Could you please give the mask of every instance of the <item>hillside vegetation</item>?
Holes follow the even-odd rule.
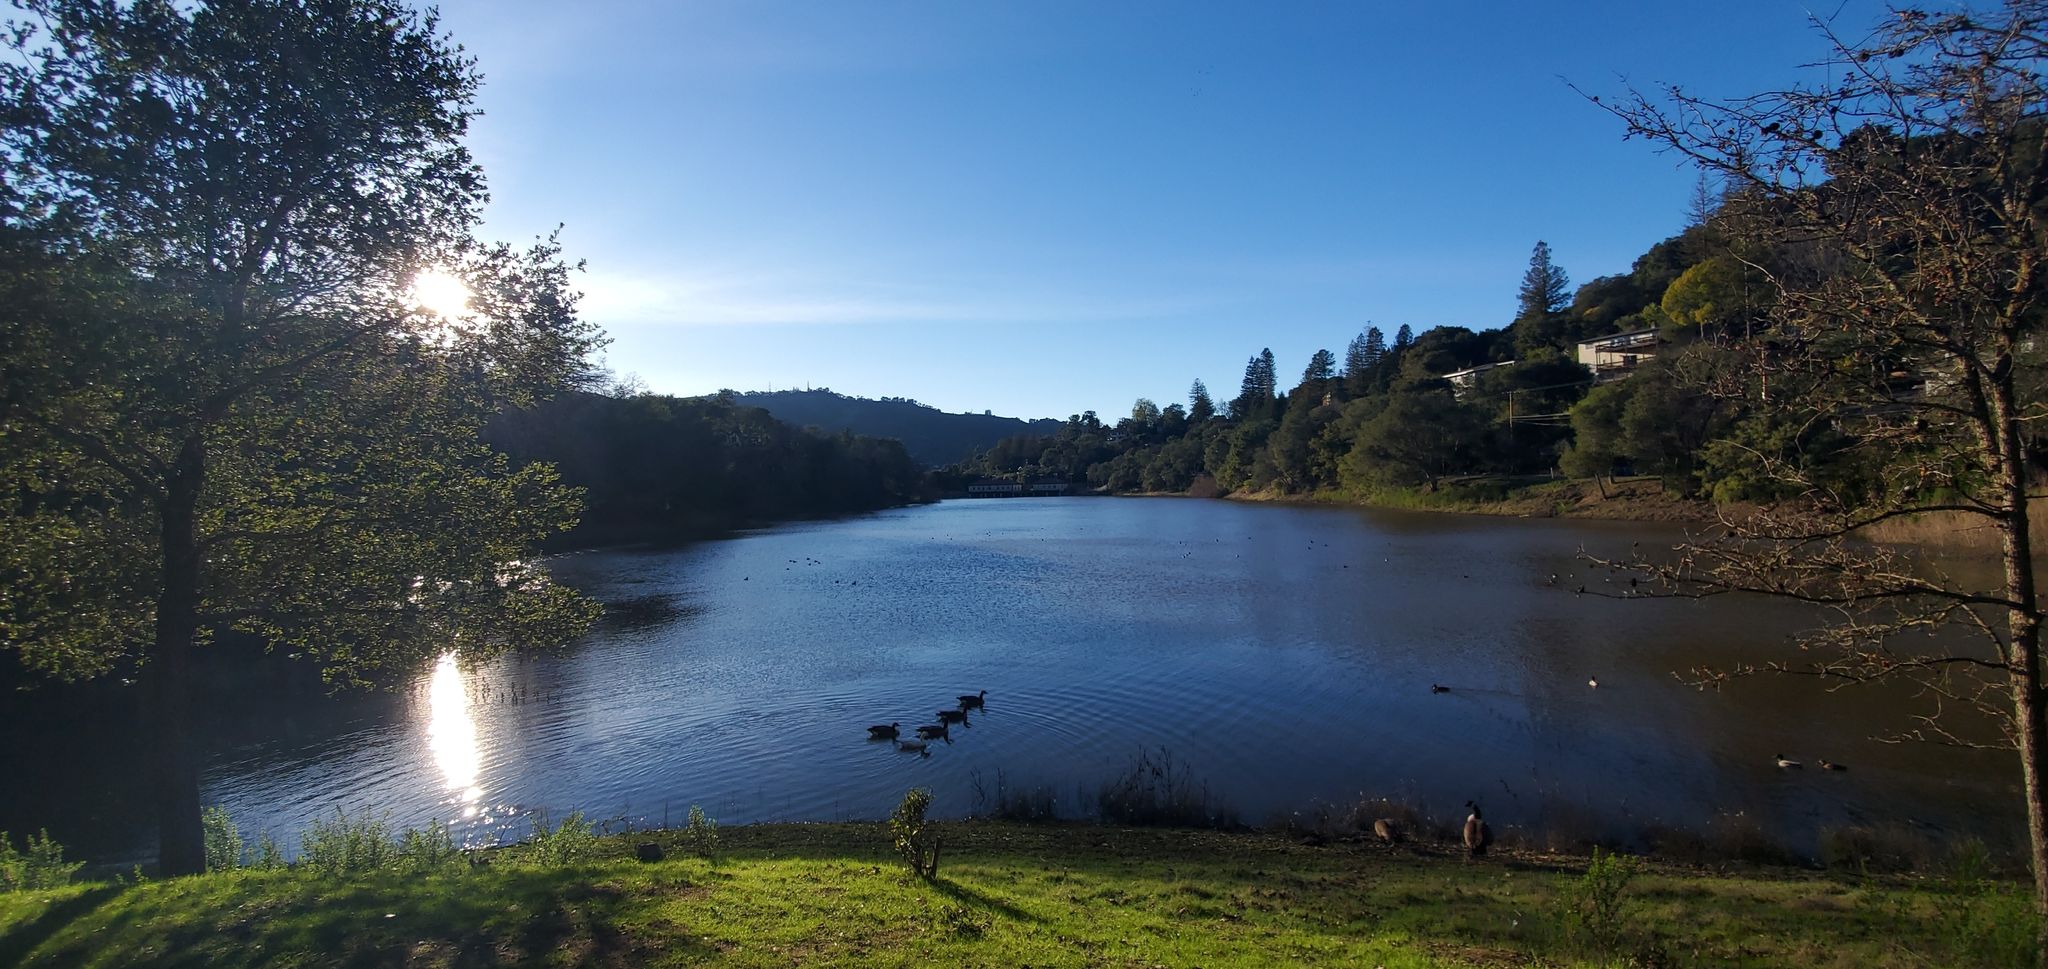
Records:
[[[930,468],[954,463],[984,451],[1006,437],[1028,433],[1050,433],[1062,425],[1054,420],[1025,420],[988,414],[948,413],[913,400],[901,398],[870,399],[837,394],[828,389],[727,393],[741,404],[764,409],[778,419],[798,427],[815,427],[828,433],[849,432],[861,436],[899,440],[913,460]]]

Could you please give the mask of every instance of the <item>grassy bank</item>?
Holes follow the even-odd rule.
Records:
[[[588,860],[565,867],[541,866],[527,847],[490,852],[480,868],[461,861],[437,874],[321,876],[307,870],[255,871],[0,896],[0,964],[31,966],[367,966],[803,964],[1213,966],[1299,964],[1406,967],[1556,964],[1892,966],[2016,964],[2014,951],[1990,948],[2023,901],[2006,886],[1983,894],[1938,881],[1834,879],[1794,869],[1757,869],[1737,876],[1647,863],[1619,892],[1587,891],[1587,859],[1508,851],[1474,862],[1445,844],[1387,846],[1361,838],[1312,846],[1276,836],[1090,826],[948,823],[937,880],[912,877],[894,855],[885,826],[872,824],[760,826],[724,829],[717,861],[687,856],[678,835],[641,835],[601,840]],[[651,839],[667,845],[667,861],[636,862],[633,845]],[[1610,897],[1621,905],[1602,921],[1597,902]]]

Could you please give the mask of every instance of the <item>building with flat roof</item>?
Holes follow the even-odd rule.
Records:
[[[1452,386],[1455,394],[1461,397],[1474,388],[1479,375],[1492,370],[1512,366],[1517,362],[1513,360],[1508,360],[1483,364],[1467,369],[1441,375],[1441,379],[1448,381]]]
[[[1654,357],[1661,346],[1655,328],[1646,328],[1583,340],[1576,343],[1576,360],[1591,371],[1596,382],[1606,382],[1628,376],[1641,363]]]

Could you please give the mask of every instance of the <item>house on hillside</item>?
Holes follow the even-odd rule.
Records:
[[[1576,360],[1591,371],[1596,382],[1607,382],[1628,376],[1641,363],[1655,357],[1661,343],[1653,327],[1582,340],[1576,344]]]
[[[968,497],[1003,497],[1052,496],[1069,494],[1072,486],[1068,482],[1048,479],[1025,483],[1015,481],[989,478],[971,482],[967,487]]]
[[[995,479],[983,479],[969,484],[967,490],[969,497],[1001,497],[1022,495],[1025,491],[1025,486],[1020,482]]]
[[[1476,387],[1479,375],[1495,369],[1513,366],[1517,361],[1510,360],[1483,364],[1467,369],[1441,375],[1440,379],[1448,381],[1452,386],[1454,392],[1458,397],[1463,397]]]

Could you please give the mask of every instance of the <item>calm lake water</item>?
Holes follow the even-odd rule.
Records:
[[[1510,520],[1170,499],[1051,498],[949,502],[842,521],[790,525],[672,550],[590,552],[557,559],[557,575],[612,606],[612,617],[584,643],[561,655],[511,657],[468,671],[447,663],[396,697],[336,701],[292,729],[214,750],[203,784],[246,829],[289,835],[335,808],[388,812],[397,826],[446,818],[468,839],[524,835],[529,811],[678,824],[693,803],[725,823],[884,817],[908,787],[929,786],[947,815],[974,811],[976,786],[1050,784],[1064,812],[1085,814],[1087,789],[1121,772],[1140,751],[1167,749],[1248,822],[1363,795],[1397,797],[1449,817],[1476,797],[1496,823],[1631,838],[1652,823],[1695,828],[1739,811],[1793,849],[1812,852],[1820,827],[1891,821],[2009,841],[2018,834],[2016,785],[2005,754],[1879,744],[1868,737],[1903,723],[1904,694],[1864,690],[1818,693],[1812,681],[1753,679],[1717,693],[1698,693],[1672,674],[1699,662],[1766,657],[1815,617],[1772,602],[1615,600],[1573,594],[1580,584],[1611,591],[1627,581],[1577,562],[1575,554],[1668,546],[1680,533],[1670,526]],[[866,725],[900,721],[906,733],[963,694],[985,689],[987,705],[924,758],[867,740]],[[1775,768],[1777,753],[1808,762],[1803,772]],[[1813,769],[1822,757],[1850,765],[1846,773]]]

